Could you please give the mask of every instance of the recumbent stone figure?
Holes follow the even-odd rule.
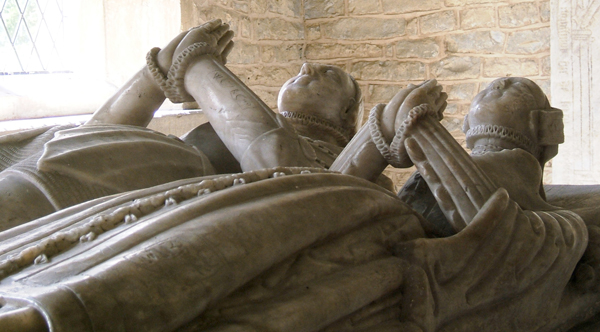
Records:
[[[249,108],[234,99],[226,113],[216,113],[214,103],[225,103],[231,96],[212,95],[217,99],[203,98],[202,105],[213,127],[205,124],[181,138],[188,144],[144,128],[167,95],[175,102],[194,100],[186,93],[186,97],[170,94],[165,84],[174,53],[179,53],[199,40],[216,56],[217,63],[224,62],[232,46],[232,34],[227,25],[216,20],[177,36],[164,50],[154,49],[148,54],[148,66],[141,70],[104,105],[100,108],[86,124],[77,128],[56,127],[30,131],[4,137],[0,143],[0,177],[0,230],[7,229],[58,210],[92,199],[196,176],[244,171],[275,166],[305,166],[328,167],[355,132],[361,105],[361,91],[353,78],[338,67],[318,64],[305,64],[298,75],[290,79],[282,88],[278,104],[281,114],[274,113],[245,86],[240,85],[254,100],[255,106]],[[203,80],[211,73],[202,70],[185,72],[190,92],[196,95],[216,92],[210,87],[216,83]]]
[[[174,95],[190,94],[202,106],[217,133],[223,131],[240,139],[224,143],[244,168],[248,164],[250,171],[233,175],[192,178],[90,201],[0,233],[0,269],[1,323],[18,331],[140,331],[564,331],[585,322],[598,312],[598,290],[572,275],[588,245],[588,227],[599,214],[588,211],[585,217],[546,202],[541,189],[541,169],[561,141],[561,111],[551,108],[540,89],[530,80],[514,78],[496,80],[474,99],[465,127],[475,156],[469,156],[440,124],[446,96],[434,79],[402,90],[387,104],[373,108],[367,125],[362,127],[326,172],[302,140],[283,129],[288,125],[276,116],[265,116],[264,105],[221,64],[202,37],[183,44],[173,77],[183,79],[164,88]],[[416,166],[435,198],[445,220],[427,220],[386,189],[371,183],[388,164],[398,167]],[[244,155],[255,148],[256,139],[245,139],[252,136],[272,147],[286,141],[307,162],[288,167],[266,168],[260,155]],[[226,123],[258,114],[254,126],[240,130]],[[445,238],[438,226],[446,221],[454,234]],[[593,251],[586,266],[593,268]]]

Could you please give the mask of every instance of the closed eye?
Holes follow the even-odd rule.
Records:
[[[338,83],[341,83],[341,79],[339,74],[334,70],[332,69],[328,69],[327,71],[326,69],[326,74],[329,76]]]

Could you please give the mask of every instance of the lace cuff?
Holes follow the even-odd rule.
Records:
[[[157,56],[161,49],[157,47],[155,47],[148,52],[146,56],[146,61],[147,67],[155,81],[159,86],[164,93],[168,88],[167,76],[164,74],[158,65]]]
[[[191,102],[195,101],[193,97],[185,90],[184,81],[185,74],[187,69],[193,60],[198,56],[207,54],[211,54],[215,56],[218,56],[217,50],[214,48],[203,42],[199,42],[191,45],[181,52],[173,62],[167,76],[168,78],[168,86],[164,94],[174,103]]]
[[[396,131],[392,142],[388,145],[381,131],[380,120],[381,115],[385,107],[385,104],[377,104],[371,111],[369,115],[368,124],[372,139],[380,153],[388,163],[394,167],[399,168],[405,167],[407,157],[405,152],[404,143],[406,136],[406,130],[410,127],[415,124],[418,118],[427,115],[437,116],[432,108],[427,104],[422,104],[411,109],[407,117]]]

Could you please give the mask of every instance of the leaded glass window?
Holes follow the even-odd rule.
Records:
[[[67,17],[63,0],[0,0],[0,75],[61,72],[70,72],[65,34],[65,24]]]

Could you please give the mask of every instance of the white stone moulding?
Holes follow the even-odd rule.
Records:
[[[552,42],[551,50],[552,72],[552,104],[564,111],[565,133],[565,143],[560,146],[558,155],[553,162],[553,183],[590,184],[600,183],[600,0],[552,0]]]

